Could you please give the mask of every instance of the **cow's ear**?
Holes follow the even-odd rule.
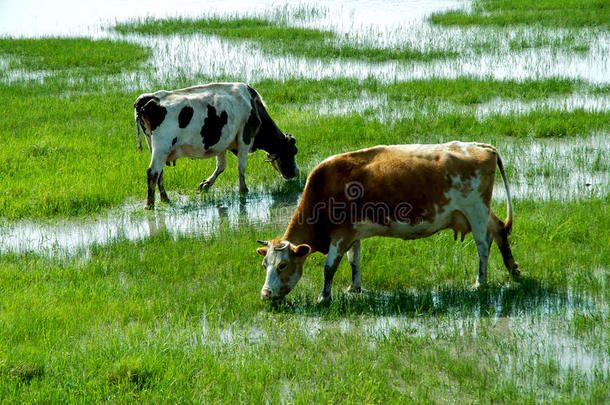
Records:
[[[311,252],[311,248],[309,245],[305,244],[300,244],[294,248],[293,252],[296,257],[302,257],[306,256]]]
[[[266,256],[267,252],[268,252],[268,248],[266,247],[262,247],[257,249],[257,253],[262,256]]]

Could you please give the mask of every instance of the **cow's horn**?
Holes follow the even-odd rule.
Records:
[[[257,240],[257,242],[263,245],[268,246],[269,242],[267,241]]]
[[[290,245],[288,241],[282,241],[280,244],[280,246],[276,247],[275,250],[283,250]]]
[[[272,162],[278,159],[280,157],[277,155],[274,156],[268,153],[267,156],[267,160],[266,158],[265,162]]]

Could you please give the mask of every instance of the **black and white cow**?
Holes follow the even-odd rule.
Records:
[[[161,201],[169,201],[163,185],[163,169],[165,164],[175,163],[177,159],[184,156],[194,159],[203,159],[216,156],[216,168],[211,176],[200,183],[200,189],[211,187],[217,178],[226,168],[226,150],[232,151],[238,158],[239,190],[243,193],[248,192],[244,175],[248,153],[261,149],[267,152],[267,159],[284,178],[291,178],[299,175],[295,159],[297,151],[295,138],[291,135],[282,133],[268,114],[261,96],[249,86],[243,83],[212,83],[204,85],[169,91],[163,90],[139,96],[134,103],[136,124],[138,132],[138,149],[141,150],[140,127],[144,132],[148,146],[152,153],[151,163],[147,171],[148,190],[146,207],[151,208],[154,204],[155,185],[158,185]]]

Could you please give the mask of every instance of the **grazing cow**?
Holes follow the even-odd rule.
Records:
[[[243,193],[248,192],[244,175],[248,153],[261,149],[267,152],[268,160],[284,178],[291,178],[299,175],[295,159],[297,151],[295,138],[291,135],[282,133],[267,113],[263,100],[255,90],[243,83],[213,83],[172,91],[163,90],[139,96],[134,103],[136,125],[138,132],[138,149],[141,150],[140,127],[144,132],[148,146],[152,153],[151,163],[147,171],[148,194],[146,206],[151,209],[154,204],[155,185],[158,185],[161,201],[169,201],[163,185],[163,165],[173,163],[182,156],[198,159],[216,157],[216,167],[212,175],[199,185],[200,189],[211,187],[217,178],[226,168],[226,150],[232,151],[238,158],[239,190]]]
[[[299,204],[282,239],[258,241],[266,246],[256,250],[264,257],[263,264],[266,270],[266,280],[261,292],[262,299],[282,297],[292,290],[302,275],[304,261],[313,251],[327,255],[324,270],[324,286],[318,302],[330,302],[332,280],[339,263],[346,252],[352,269],[352,280],[348,291],[359,292],[361,288],[360,267],[361,239],[376,236],[416,239],[426,237],[444,229],[453,229],[455,239],[458,233],[465,234],[472,231],[479,257],[478,285],[486,282],[488,258],[492,239],[498,244],[509,274],[519,276],[519,269],[513,258],[507,237],[511,231],[513,216],[511,197],[501,158],[494,147],[479,143],[450,142],[438,145],[411,145],[379,146],[334,156],[320,163],[310,174]],[[507,219],[503,223],[490,209],[496,166],[500,169],[507,195]]]

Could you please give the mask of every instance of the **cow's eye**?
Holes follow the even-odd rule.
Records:
[[[282,263],[279,265],[279,269],[281,270],[285,268],[286,268],[287,263],[286,265],[286,263]]]

